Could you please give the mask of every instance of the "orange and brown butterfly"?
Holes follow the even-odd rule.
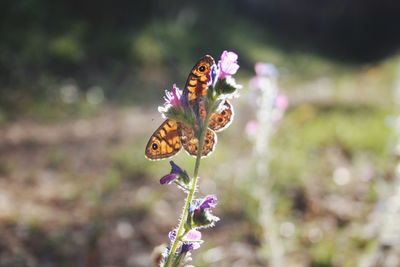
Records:
[[[166,119],[151,136],[146,146],[145,153],[146,157],[151,160],[159,160],[168,158],[173,156],[183,148],[191,155],[196,156],[198,150],[199,142],[195,135],[195,130],[181,122],[171,119]],[[182,97],[178,94],[174,93],[175,98],[180,98],[181,101],[188,101],[187,105],[191,105],[199,98],[206,96],[211,79],[210,74],[212,65],[215,64],[213,58],[207,55],[202,58],[193,68],[187,80]],[[231,104],[226,99],[221,107],[211,115],[202,150],[202,156],[207,156],[212,153],[217,142],[217,136],[215,132],[221,131],[227,128],[233,120],[234,114]]]

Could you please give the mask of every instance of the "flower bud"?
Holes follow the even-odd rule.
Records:
[[[243,86],[236,84],[236,83],[235,79],[231,77],[227,77],[221,80],[218,80],[215,86],[215,93],[216,91],[217,95],[226,94],[232,94],[237,90],[241,88]]]
[[[204,198],[195,200],[192,204],[189,210],[190,214],[189,218],[188,219],[189,224],[193,227],[201,228],[202,227],[208,227],[212,226],[217,222],[219,221],[219,218],[213,215],[210,209],[215,207],[217,203],[217,197],[214,195],[209,195],[205,197]]]

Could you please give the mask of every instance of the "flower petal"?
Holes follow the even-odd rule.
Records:
[[[191,180],[190,179],[190,178],[186,171],[184,170],[176,164],[171,160],[170,162],[171,168],[171,174],[173,173],[177,175],[182,178],[185,183],[186,183]]]
[[[170,91],[166,90],[165,91],[164,101],[165,100],[164,106],[160,106],[158,109],[158,111],[164,115],[172,107],[179,107],[183,105],[182,100],[181,102],[182,92],[176,85],[177,84],[173,84],[172,88]]]
[[[188,243],[183,243],[181,247],[181,252],[184,253],[200,248],[200,242],[190,242]]]
[[[199,208],[200,209],[214,208],[216,206],[217,202],[217,197],[214,195],[207,195],[207,196],[203,198],[202,202],[200,203]]]
[[[189,231],[185,236],[184,241],[200,241],[202,236],[201,232],[197,230],[193,229]]]
[[[229,76],[231,76],[235,74],[239,68],[239,66],[237,63],[238,56],[235,52],[227,51],[225,50],[222,54],[220,59],[218,63],[220,71],[219,78],[219,79],[223,79]]]
[[[169,163],[170,163],[171,167],[171,173],[174,173],[179,174],[183,173],[183,170],[176,164],[171,160]]]
[[[168,235],[169,239],[172,241],[174,241],[176,237],[177,232],[175,228],[174,230],[171,230]]]
[[[219,69],[217,65],[215,64],[213,64],[211,68],[211,82],[212,86],[215,86],[215,84],[219,75]]]
[[[175,173],[172,173],[168,174],[164,176],[160,179],[160,184],[164,185],[165,184],[170,184],[176,179],[180,176],[179,175]]]

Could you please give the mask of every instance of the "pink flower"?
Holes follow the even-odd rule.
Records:
[[[259,62],[255,64],[255,71],[258,76],[265,76],[274,77],[278,76],[278,71],[274,65],[270,63]]]
[[[245,131],[249,137],[253,137],[256,136],[257,132],[259,128],[259,125],[257,121],[253,120],[250,121],[246,124]]]
[[[261,76],[254,76],[254,77],[250,79],[249,83],[249,87],[252,89],[259,90],[263,90],[269,86],[270,85],[270,81],[268,78]]]
[[[200,231],[193,229],[192,229],[187,232],[187,234],[183,237],[183,241],[186,242],[197,241],[201,241],[202,235]],[[175,240],[177,232],[177,229],[173,229],[175,230],[170,231],[168,235],[170,240],[173,241]]]
[[[285,111],[287,108],[289,104],[288,97],[287,99],[286,95],[280,94],[276,97],[275,104],[275,106],[279,109],[283,111]]]
[[[201,232],[197,230],[191,228],[183,238],[182,243],[180,248],[180,252],[184,253],[188,252],[192,250],[198,249],[203,242],[203,240],[201,240],[202,236]],[[171,231],[170,231],[168,235],[170,240],[173,242],[176,238],[177,230],[175,229]]]
[[[200,241],[202,237],[201,232],[197,230],[193,229],[191,231],[190,229],[186,235],[185,234],[184,241]]]
[[[172,107],[177,107],[182,106],[181,98],[182,94],[182,91],[175,85],[177,84],[173,84],[171,91],[165,90],[165,94],[164,99],[165,101],[164,106],[160,106],[158,107],[158,111],[161,113],[164,118],[166,118],[165,112],[166,113]]]
[[[182,94],[181,90],[175,85],[177,84],[173,84],[171,91],[165,91],[165,95],[164,99],[165,101],[165,105],[169,105],[174,107],[179,106],[181,105],[181,101],[180,101]]]
[[[184,242],[183,243],[181,249],[182,252],[187,252],[193,250],[198,249],[203,241],[201,239],[202,235],[200,234],[202,233],[197,230],[193,229],[187,233],[183,239]]]
[[[222,54],[220,59],[218,63],[220,72],[218,77],[219,79],[223,79],[229,76],[231,76],[235,74],[239,68],[239,66],[237,63],[238,56],[236,53],[224,50]]]

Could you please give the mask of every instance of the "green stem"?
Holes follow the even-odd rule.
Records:
[[[206,117],[203,124],[200,129],[201,129],[200,134],[198,138],[199,142],[194,171],[193,178],[189,192],[185,201],[184,208],[182,213],[181,218],[176,235],[176,237],[174,241],[165,264],[164,267],[170,266],[182,237],[186,232],[184,230],[184,226],[187,220],[189,209],[190,204],[193,200],[197,185],[198,179],[198,174],[200,166],[201,159],[204,142],[206,132],[207,132],[209,120],[211,114],[210,110],[213,108],[213,104],[208,106],[206,113]]]

